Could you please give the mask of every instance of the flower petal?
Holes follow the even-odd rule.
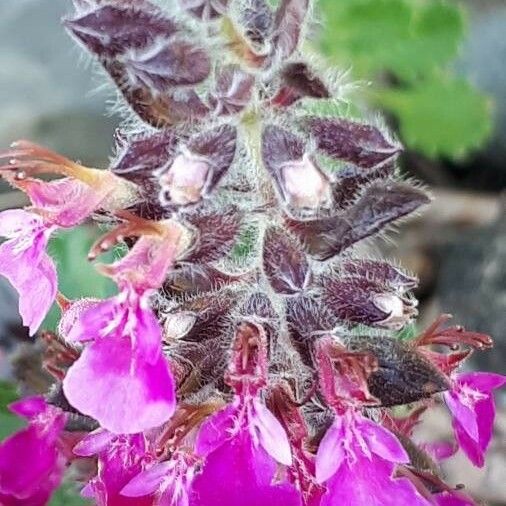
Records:
[[[454,442],[440,441],[436,441],[434,442],[424,443],[420,445],[423,450],[431,456],[434,461],[439,462],[448,458],[454,455],[458,449],[458,446]]]
[[[141,299],[141,305],[136,311],[136,323],[134,331],[135,335],[134,339],[135,343],[136,352],[142,356],[147,362],[152,363],[157,361],[161,353],[162,349],[161,345],[162,341],[162,330],[159,322],[150,307],[143,308],[143,302]]]
[[[32,280],[22,285],[22,294],[20,292],[19,309],[24,325],[28,326],[30,335],[34,335],[42,323],[50,309],[56,297],[57,291],[57,274],[55,265],[53,261],[48,255],[44,254],[41,259],[37,270],[34,270]]]
[[[83,413],[96,419],[102,427],[116,434],[128,434],[137,433],[160,425],[171,417],[175,408],[175,399],[174,382],[167,363],[162,355],[155,364],[148,364],[133,353],[128,339],[113,337],[99,340],[86,347],[80,357],[69,369],[63,383],[63,390],[70,404]]]
[[[259,399],[255,398],[253,401],[254,410],[251,422],[258,437],[260,444],[268,454],[272,456],[276,461],[287,466],[291,465],[292,461],[290,444],[285,430],[280,423],[270,411],[263,405]]]
[[[91,456],[98,455],[107,449],[107,448],[116,435],[106,430],[100,428],[90,433],[78,442],[73,448],[73,454],[80,456]]]
[[[36,493],[55,472],[61,477],[61,470],[59,464],[59,456],[54,442],[41,437],[40,431],[33,424],[12,435],[0,444],[0,493],[13,495],[19,499],[27,498]]]
[[[234,417],[237,412],[237,407],[233,405],[229,405],[209,417],[202,425],[198,434],[195,449],[196,453],[202,456],[206,456],[221,446],[225,441],[231,437],[232,430],[234,423]]]
[[[89,331],[89,329],[83,326],[81,322],[83,313],[87,310],[97,305],[100,301],[96,299],[88,298],[72,301],[68,307],[64,310],[58,326],[58,334],[64,338],[69,343],[88,340],[94,340],[97,336],[94,331]]]
[[[118,302],[116,297],[112,297],[100,301],[87,303],[85,308],[80,312],[80,316],[77,319],[70,335],[72,341],[83,341],[94,340],[101,337],[104,337],[109,334],[116,336],[115,330],[118,328],[124,317],[124,313],[123,309]]]
[[[452,423],[454,431],[455,437],[459,445],[459,446],[473,464],[477,467],[483,467],[484,463],[484,454],[479,442],[471,438],[467,432],[457,420],[453,418]]]
[[[442,492],[434,495],[433,498],[437,506],[476,506],[476,503],[469,498],[460,493],[455,491],[456,492]]]
[[[373,455],[371,459],[361,456],[351,465],[346,462],[341,465],[338,470],[326,483],[327,491],[322,498],[320,506],[352,505],[357,506],[378,506],[391,505],[430,506],[430,503],[419,494],[411,482],[407,478],[393,479],[394,466],[392,463],[377,457]]]
[[[173,462],[169,461],[158,463],[136,475],[121,491],[121,495],[132,497],[140,497],[151,494],[156,491],[174,466]]]
[[[193,483],[193,496],[190,502],[191,506],[268,506],[301,506],[301,498],[299,493],[290,483],[284,482],[273,485],[276,469],[275,461],[268,455],[262,447],[255,447],[251,435],[248,430],[243,430],[234,437],[227,440],[213,452],[208,455],[202,473],[196,477]]]
[[[478,441],[479,435],[476,414],[472,409],[462,403],[459,396],[458,392],[454,391],[443,392],[444,399],[453,417],[462,429],[466,431],[473,440]]]
[[[45,400],[42,396],[31,396],[16,401],[10,404],[8,407],[11,412],[17,415],[25,418],[29,420],[41,414],[46,411],[47,407]]]
[[[468,385],[474,389],[483,392],[489,392],[502,386],[506,383],[506,376],[501,374],[480,372],[471,372],[469,373],[463,373],[456,376],[458,383]]]
[[[357,427],[366,441],[368,446],[371,451],[383,459],[395,463],[409,463],[409,457],[399,441],[390,431],[378,424],[368,419],[363,418],[357,423]]]
[[[476,404],[475,409],[477,417],[479,434],[479,445],[484,452],[488,447],[492,438],[493,428],[495,416],[495,406],[493,398],[491,396],[490,398],[481,400]]]
[[[483,467],[484,463],[484,454],[490,443],[492,436],[495,413],[495,406],[492,396],[478,402],[475,406],[475,411],[477,419],[479,436],[478,439],[473,439],[460,423],[458,419],[453,420],[453,425],[455,436],[460,447],[474,465],[478,467]]]
[[[157,289],[163,284],[168,270],[172,265],[178,252],[177,243],[180,237],[181,231],[177,226],[173,226],[167,236],[162,238],[155,236],[144,236],[139,239],[128,253],[121,259],[111,264],[105,265],[100,265],[100,270],[106,275],[112,278],[120,286],[130,286],[141,292],[151,289]],[[166,228],[172,227],[167,224]]]
[[[1,212],[0,213],[0,236],[12,239],[24,235],[32,234],[35,230],[43,228],[43,219],[37,214],[20,209],[11,209]]]
[[[111,186],[104,187],[102,191],[98,192],[90,186],[78,180],[70,178],[62,178],[48,182],[36,179],[30,179],[24,186],[24,190],[27,194],[36,208],[40,209],[40,211],[49,222],[56,225],[67,228],[75,226],[83,221],[95,210],[108,193],[112,191]]]
[[[344,433],[341,418],[337,418],[327,431],[320,443],[317,451],[315,463],[316,477],[317,483],[324,483],[337,473],[343,462],[345,456],[343,444],[345,444],[344,437]]]
[[[31,336],[35,333],[47,314],[56,296],[57,286],[57,275],[53,261],[45,252],[48,237],[43,233],[38,233],[31,237],[22,238],[21,240],[29,242],[29,246],[24,249],[20,250],[23,246],[17,239],[7,241],[0,245],[0,274],[6,277],[19,294],[19,309],[24,325],[29,327]]]

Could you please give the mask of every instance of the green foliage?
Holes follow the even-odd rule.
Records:
[[[456,56],[459,43],[463,34],[464,24],[462,12],[458,7],[436,0],[416,4],[407,0],[346,0],[338,2],[331,0],[321,0],[321,7],[326,16],[322,38],[322,47],[328,55],[340,58],[352,58],[353,70],[361,77],[367,77],[374,73],[386,70],[391,72],[401,79],[413,79],[432,70]]]
[[[83,506],[91,504],[79,496],[78,492],[73,484],[68,483],[64,483],[55,493],[50,501],[49,506]]]
[[[14,385],[4,381],[0,381],[0,440],[2,440],[10,434],[20,428],[23,424],[21,420],[10,412],[7,408],[8,405],[16,400],[18,396]]]
[[[429,79],[421,85],[412,88],[381,90],[377,96],[378,103],[395,114],[399,119],[401,136],[408,145],[423,152],[432,157],[442,153],[456,158],[463,157],[468,149],[477,148],[487,139],[491,129],[489,118],[490,107],[487,98],[477,93],[465,80],[445,80]]]
[[[374,87],[371,97],[375,99],[374,105],[379,105],[395,115],[399,119],[403,141],[410,147],[419,150],[430,157],[441,156],[457,158],[480,146],[486,139],[491,128],[490,113],[486,99],[469,84],[451,77],[448,67],[456,56],[465,33],[465,12],[457,4],[444,0],[319,0],[319,5],[324,20],[320,43],[323,52],[334,62],[345,68],[351,68],[354,77],[373,81]]]

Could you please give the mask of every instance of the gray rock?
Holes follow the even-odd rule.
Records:
[[[455,236],[452,241],[440,246],[440,264],[438,284],[436,291],[439,306],[454,315],[454,320],[470,329],[491,335],[495,341],[495,346],[492,350],[474,353],[472,360],[478,369],[505,373],[506,359],[506,221],[503,216],[496,224],[485,228],[470,230],[460,236]]]
[[[502,0],[486,0],[474,1],[468,0],[466,4],[470,12],[469,32],[464,43],[458,65],[458,69],[468,77],[471,81],[492,98],[493,104],[493,111],[494,131],[488,144],[478,157],[475,167],[480,169],[479,177],[489,179],[489,184],[479,186],[494,189],[506,187],[506,166],[504,162],[506,155],[506,39],[505,35],[506,17],[506,3]],[[480,183],[479,179],[475,176],[474,180]]]

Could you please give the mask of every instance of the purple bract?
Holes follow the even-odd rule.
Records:
[[[476,466],[482,466],[491,441],[495,412],[492,393],[506,382],[504,375],[458,371],[471,352],[493,346],[490,337],[445,324],[445,315],[411,340],[400,340],[398,334],[417,319],[416,277],[386,260],[360,256],[368,243],[431,202],[423,188],[399,177],[396,162],[403,149],[386,128],[338,115],[339,87],[305,49],[304,37],[311,32],[311,0],[280,0],[275,10],[269,0],[178,0],[169,10],[147,0],[73,0],[74,10],[63,22],[72,38],[86,50],[114,86],[126,120],[114,137],[115,153],[107,169],[88,168],[40,146],[21,140],[0,153],[0,176],[29,197],[30,207],[0,212],[0,272],[19,293],[19,311],[32,336],[37,333],[55,300],[62,309],[56,333],[44,332],[44,365],[56,381],[45,397],[28,398],[12,405],[12,411],[28,420],[27,426],[0,443],[0,504],[8,506],[45,506],[64,475],[77,479],[83,496],[99,506],[314,506],[355,505],[468,506],[475,503],[467,494],[444,483],[436,466],[460,448]],[[58,231],[96,221],[105,231],[88,253],[91,262],[107,251],[122,252],[111,264],[96,263],[97,272],[113,280],[118,292],[110,298],[68,300],[59,289],[50,241]],[[456,442],[415,443],[412,432],[422,413],[442,398],[451,412]]]

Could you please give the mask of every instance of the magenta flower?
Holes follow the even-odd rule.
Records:
[[[190,499],[192,494],[191,490],[193,479],[197,470],[196,465],[199,460],[193,455],[184,451],[176,451],[168,461],[158,462],[142,471],[136,476],[122,489],[121,494],[130,498],[138,498],[155,495],[156,506],[189,506],[195,504]]]
[[[78,180],[65,178],[49,182],[32,179],[25,179],[15,184],[24,190],[33,204],[33,211],[17,210],[8,210],[0,213],[0,235],[9,239],[0,246],[0,273],[7,278],[19,294],[19,307],[23,322],[29,329],[31,336],[36,332],[54,302],[57,290],[57,275],[54,263],[46,252],[47,244],[51,235],[59,228],[69,228],[81,223],[91,214],[111,191],[110,187],[105,191],[99,191]]]
[[[83,413],[96,419],[103,428],[118,434],[132,434],[160,425],[171,417],[175,408],[175,385],[166,360],[162,355],[155,362],[150,363],[135,354],[128,339],[119,336],[107,339],[100,339],[85,347],[79,359],[71,366],[66,375],[63,384],[64,393],[71,405]]]
[[[65,460],[59,450],[57,442],[66,422],[66,416],[59,409],[45,403],[43,398],[38,396],[23,399],[10,405],[9,409],[14,413],[29,420],[29,425],[9,437],[0,444],[0,503],[7,505],[18,505],[41,506],[46,504],[53,492],[59,485],[63,472]]]
[[[445,491],[436,494],[432,497],[434,501],[437,506],[476,506],[476,504],[471,498],[464,494],[458,491]]]
[[[442,394],[453,418],[453,425],[455,436],[461,448],[475,466],[480,467],[484,466],[484,455],[490,443],[495,415],[495,408],[492,391],[502,386],[506,381],[506,376],[492,373],[473,372],[456,374],[453,379],[453,389]]]
[[[149,304],[149,294],[162,283],[176,253],[176,246],[170,233],[167,237],[147,236],[141,238],[123,259],[109,266],[103,266],[102,270],[114,279],[120,289],[119,295],[104,301],[87,301],[79,305],[80,311],[71,311],[72,326],[65,318],[66,340],[88,342],[79,358],[68,371],[63,382],[64,392],[70,403],[81,412],[98,420],[103,428],[117,434],[133,434],[160,425],[171,417],[175,408],[175,387],[168,363],[161,352],[162,331],[160,325]],[[91,389],[83,389],[82,385],[92,385]]]
[[[114,186],[108,185],[102,185],[96,188],[74,178],[64,178],[48,182],[36,179],[29,178],[16,183],[29,197],[35,212],[43,217],[45,222],[63,228],[70,228],[82,222],[92,214],[114,190]]]
[[[379,401],[370,394],[367,384],[368,376],[377,368],[377,364],[370,355],[358,353],[349,353],[331,338],[322,338],[317,344],[316,353],[319,369],[320,388],[327,402],[335,412],[335,419],[321,441],[316,455],[315,468],[316,481],[326,486],[327,490],[321,499],[320,506],[330,506],[338,504],[352,504],[356,506],[368,506],[392,504],[392,497],[396,497],[396,504],[426,506],[431,504],[419,494],[411,481],[405,478],[395,478],[396,466],[409,463],[409,457],[398,439],[388,430],[372,420],[365,418],[361,411],[363,407],[378,405]]]
[[[46,252],[47,242],[55,227],[46,225],[41,216],[22,210],[8,210],[0,213],[0,235],[9,238],[0,245],[0,274],[6,277],[19,294],[19,310],[24,324],[29,327],[30,335],[34,335],[50,308],[56,296],[57,288],[57,276],[54,263]]]
[[[211,416],[201,427],[197,437],[195,449],[197,454],[206,458],[202,473],[195,478],[193,488],[195,496],[195,506],[213,506],[219,504],[223,506],[275,504],[286,506],[297,506],[301,504],[301,496],[294,486],[280,476],[277,471],[279,465],[290,466],[292,462],[290,445],[286,432],[280,423],[261,401],[259,395],[266,381],[266,334],[261,326],[244,321],[237,328],[232,348],[233,352],[227,378],[235,393],[232,403]]]
[[[142,470],[144,465],[151,458],[149,454],[146,440],[142,434],[128,435],[116,435],[102,429],[98,429],[87,436],[76,445],[73,450],[74,454],[84,457],[96,456],[98,460],[98,474],[90,480],[81,492],[82,496],[96,501],[97,506],[152,506],[152,498],[137,498],[133,499],[119,494],[123,487]]]
[[[301,497],[295,488],[285,480],[275,483],[277,464],[291,465],[290,447],[285,431],[269,410],[261,404],[260,399],[236,396],[234,402],[211,417],[204,424],[200,430],[196,446],[197,453],[207,458],[202,474],[196,477],[193,486],[196,506],[212,506],[218,504],[225,506],[275,504],[286,506],[301,505]]]
[[[74,317],[74,326],[67,326],[68,333],[64,335],[68,342],[88,342],[103,338],[124,337],[130,339],[132,347],[136,352],[136,356],[141,357],[149,363],[153,363],[157,361],[161,353],[161,344],[162,334],[160,325],[149,305],[148,293],[140,294],[131,287],[127,287],[116,296],[102,301],[92,301],[84,303],[73,303],[80,305],[82,309],[77,317]]]
[[[320,443],[316,458],[316,478],[319,483],[324,483],[328,489],[321,501],[321,506],[329,506],[337,504],[352,504],[358,506],[391,504],[392,498],[396,498],[396,504],[427,505],[431,504],[421,496],[410,481],[405,478],[394,478],[395,465],[409,463],[409,457],[395,436],[382,426],[364,417],[357,411],[348,410],[342,416],[338,415]]]

